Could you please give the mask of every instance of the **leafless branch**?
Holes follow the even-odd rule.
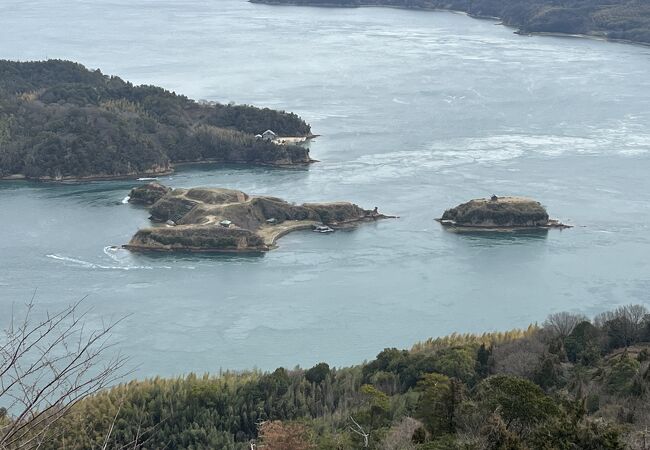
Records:
[[[355,427],[350,426],[349,429],[363,438],[364,442],[364,448],[368,448],[369,446],[369,438],[370,434],[366,432],[360,424],[358,424],[352,416],[349,416],[349,419],[354,423]]]
[[[40,448],[48,440],[54,425],[79,401],[118,381],[125,373],[126,358],[120,355],[107,358],[107,353],[116,346],[111,342],[112,332],[123,319],[104,324],[97,329],[90,329],[87,325],[89,310],[81,310],[85,297],[54,314],[46,313],[42,319],[34,319],[35,294],[26,305],[22,319],[18,320],[13,310],[9,324],[0,337],[0,403],[7,406],[8,416],[0,425],[0,449],[32,450]]]

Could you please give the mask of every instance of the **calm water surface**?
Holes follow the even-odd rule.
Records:
[[[448,13],[429,13],[371,8],[354,10],[262,6],[239,0],[186,1],[120,0],[3,0],[0,4],[0,58],[21,59],[66,58],[135,82],[160,85],[194,98],[254,104],[298,112],[323,136],[311,144],[312,155],[323,162],[304,170],[202,166],[183,170],[160,181],[173,186],[223,186],[297,201],[349,200],[403,217],[325,236],[303,231],[281,239],[279,249],[262,257],[167,255],[152,257],[111,250],[148,223],[145,210],[120,203],[135,182],[100,182],[71,185],[0,183],[0,318],[4,325],[13,303],[27,300],[36,288],[40,309],[56,309],[87,295],[93,320],[130,315],[115,333],[122,349],[138,367],[138,376],[259,367],[310,365],[322,360],[341,366],[370,358],[386,346],[407,347],[418,340],[455,331],[483,331],[524,326],[560,309],[593,314],[626,302],[650,304],[650,48],[569,38],[521,37],[494,23]],[[492,193],[526,195],[540,199],[554,216],[576,225],[574,229],[539,235],[457,235],[445,232],[432,220],[458,202]]]

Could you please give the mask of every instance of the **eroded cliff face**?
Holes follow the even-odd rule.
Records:
[[[442,223],[452,225],[465,227],[490,228],[494,227],[513,228],[544,227],[549,226],[549,215],[543,206],[538,202],[530,199],[518,197],[502,197],[497,199],[475,199],[445,211],[441,219]]]
[[[147,228],[137,232],[126,247],[135,250],[211,252],[215,251],[232,252],[262,252],[270,250],[261,237],[249,230],[237,228],[226,228],[218,225],[201,225]]]
[[[263,196],[250,196],[242,191],[216,188],[170,189],[157,184],[154,186],[148,185],[132,190],[136,198],[149,201],[166,191],[150,207],[151,221],[167,225],[140,230],[125,247],[134,250],[234,251],[265,251],[271,249],[279,237],[298,229],[303,229],[322,224],[337,227],[380,219],[385,217],[348,202],[318,203],[295,205],[275,197]]]

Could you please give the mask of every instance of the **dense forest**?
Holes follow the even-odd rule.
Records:
[[[0,177],[21,174],[28,178],[47,179],[94,177],[110,177],[168,172],[173,163],[208,160],[214,161],[287,165],[309,162],[308,149],[300,146],[280,145],[256,139],[255,135],[269,129],[286,136],[305,136],[310,134],[310,126],[294,114],[242,105],[202,104],[155,86],[136,86],[117,77],[104,75],[98,70],[92,71],[79,64],[67,61],[17,62],[1,60],[0,65]]]
[[[319,449],[436,450],[463,449],[490,450],[561,449],[647,449],[650,444],[647,429],[650,419],[650,314],[644,306],[630,305],[598,315],[592,320],[570,313],[553,313],[542,325],[509,332],[478,335],[453,335],[416,344],[411,350],[385,349],[373,360],[350,368],[334,368],[323,362],[306,370],[281,368],[269,373],[257,371],[165,379],[157,378],[123,384],[78,401],[63,418],[51,426],[48,439],[37,447],[44,449],[206,449],[239,449],[296,450]],[[13,421],[6,410],[0,424]]]
[[[646,0],[250,0],[255,3],[353,7],[366,6],[385,6],[418,9],[441,9],[465,12],[475,17],[493,17],[501,19],[504,24],[518,28],[521,33],[553,33],[590,35],[604,37],[614,40],[626,40],[641,43],[650,44],[650,3]]]

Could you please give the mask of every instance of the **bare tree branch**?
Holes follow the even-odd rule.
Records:
[[[54,426],[76,403],[116,382],[125,374],[126,358],[118,354],[108,359],[106,354],[116,346],[111,342],[112,332],[125,318],[120,319],[91,330],[86,324],[90,310],[80,310],[86,297],[53,314],[47,312],[41,320],[34,319],[35,293],[26,305],[22,319],[18,320],[12,307],[11,318],[6,330],[0,334],[0,403],[7,406],[8,416],[0,424],[0,450],[36,450],[51,439]],[[113,429],[111,425],[103,450],[105,449]]]

